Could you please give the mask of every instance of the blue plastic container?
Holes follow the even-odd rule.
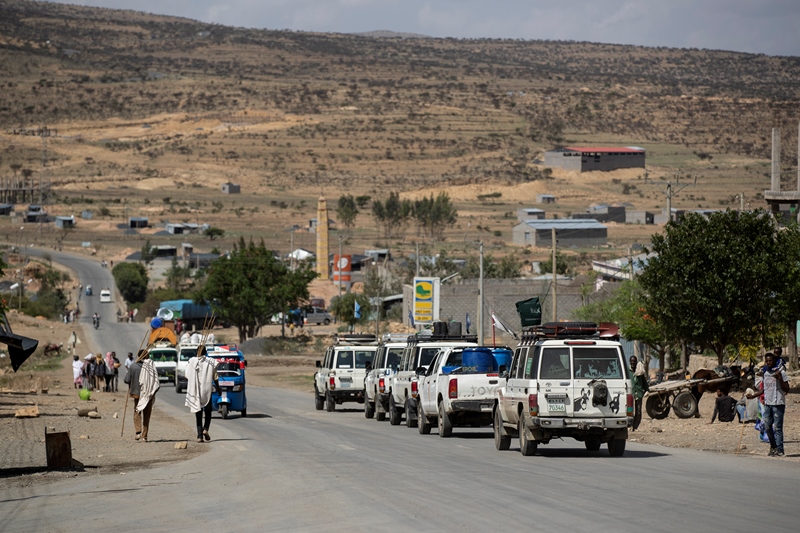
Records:
[[[487,373],[492,372],[494,364],[494,358],[492,354],[492,349],[483,347],[478,347],[476,348],[466,348],[463,350],[462,361],[462,365],[477,373]]]
[[[509,369],[512,359],[512,351],[508,348],[493,348],[492,353],[494,360],[494,365],[493,370],[498,371],[500,366],[505,365],[507,370]]]

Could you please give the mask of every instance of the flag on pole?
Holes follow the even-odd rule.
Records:
[[[413,314],[411,310],[409,310],[408,315],[409,320],[411,327],[415,327],[415,323]]]
[[[466,334],[470,334],[471,323],[469,314],[467,311],[466,316],[465,324],[466,328]]]
[[[361,308],[358,302],[356,300],[354,303],[354,315],[355,319],[360,319],[361,317]]]
[[[493,326],[511,335],[516,339],[518,338],[517,334],[508,326],[500,320],[500,318],[496,316],[493,311],[491,314]]]

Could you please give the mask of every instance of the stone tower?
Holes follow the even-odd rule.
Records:
[[[319,279],[330,280],[328,256],[329,258],[329,238],[328,211],[326,199],[322,196],[318,199],[316,237],[316,271],[319,275]]]

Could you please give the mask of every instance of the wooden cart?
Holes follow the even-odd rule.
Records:
[[[663,419],[667,417],[672,407],[677,417],[684,419],[694,417],[698,411],[698,402],[690,390],[695,386],[701,384],[708,385],[739,381],[739,377],[732,375],[711,379],[691,379],[667,381],[651,386],[644,399],[646,412],[652,419]]]

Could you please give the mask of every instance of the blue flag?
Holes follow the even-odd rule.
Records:
[[[466,326],[466,334],[470,334],[471,323],[469,314],[467,311],[466,316],[465,324]]]
[[[354,303],[354,315],[355,319],[360,319],[361,317],[361,308],[358,302],[356,300]]]
[[[411,310],[409,310],[408,315],[409,320],[411,327],[415,327],[415,323],[413,314]]]

